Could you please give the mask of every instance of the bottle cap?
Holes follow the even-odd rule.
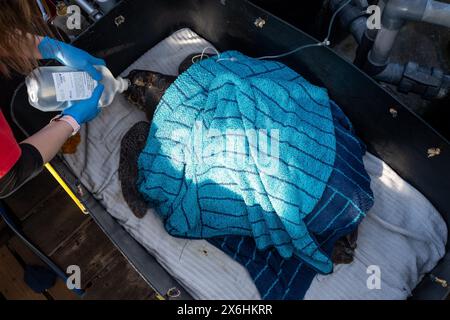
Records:
[[[129,79],[125,79],[121,77],[118,77],[117,79],[120,83],[119,92],[122,93],[126,91],[131,85],[131,81]]]

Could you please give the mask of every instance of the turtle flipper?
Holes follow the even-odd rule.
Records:
[[[349,264],[353,262],[355,252],[357,245],[358,230],[356,229],[354,232],[348,235],[337,240],[333,249],[332,256],[332,260],[334,264]]]
[[[129,207],[137,218],[143,218],[148,210],[149,206],[140,193],[137,186],[138,174],[138,158],[142,151],[145,147],[150,127],[150,124],[146,122],[138,122],[126,133],[121,142],[119,169],[119,178],[121,185],[124,198]]]

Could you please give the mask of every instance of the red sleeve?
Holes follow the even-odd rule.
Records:
[[[11,169],[21,156],[21,150],[13,135],[13,134],[1,111],[0,112],[0,179]]]

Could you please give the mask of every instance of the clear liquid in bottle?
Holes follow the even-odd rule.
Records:
[[[46,66],[35,69],[26,79],[26,83],[30,105],[42,111],[48,112],[53,111],[61,111],[71,106],[71,102],[89,99],[98,84],[87,72],[81,71],[64,66]],[[96,69],[101,73],[103,77],[100,83],[104,85],[104,91],[99,101],[99,107],[106,107],[112,103],[117,93],[121,93],[127,90],[129,86],[129,81],[120,77],[116,79],[105,66],[96,66]]]

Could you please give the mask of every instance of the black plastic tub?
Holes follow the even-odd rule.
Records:
[[[239,0],[123,0],[119,6],[81,35],[74,44],[98,56],[103,57],[114,74],[118,74],[153,46],[180,28],[188,27],[209,41],[221,51],[231,49],[240,51],[250,56],[259,56],[283,53],[298,46],[318,41],[247,1]],[[450,218],[450,143],[370,78],[329,49],[315,47],[287,57],[281,60],[313,83],[327,88],[331,96],[341,107],[354,124],[358,134],[368,146],[369,151],[381,158],[400,175],[425,195],[440,212],[449,226]],[[182,292],[179,298],[190,298],[189,294],[110,216],[98,202],[77,183],[77,179],[63,161],[56,159],[52,163],[84,203],[97,223],[149,284],[164,297],[174,286]],[[11,105],[17,123],[28,134],[32,134],[47,124],[53,115],[39,112],[28,105],[25,88],[21,87]],[[435,276],[444,279],[450,279],[450,255],[449,252],[430,275],[425,277],[414,293],[413,298],[424,299],[444,299],[449,290],[433,280]],[[262,26],[254,23],[258,20],[266,23]],[[431,150],[440,150],[431,156]]]

